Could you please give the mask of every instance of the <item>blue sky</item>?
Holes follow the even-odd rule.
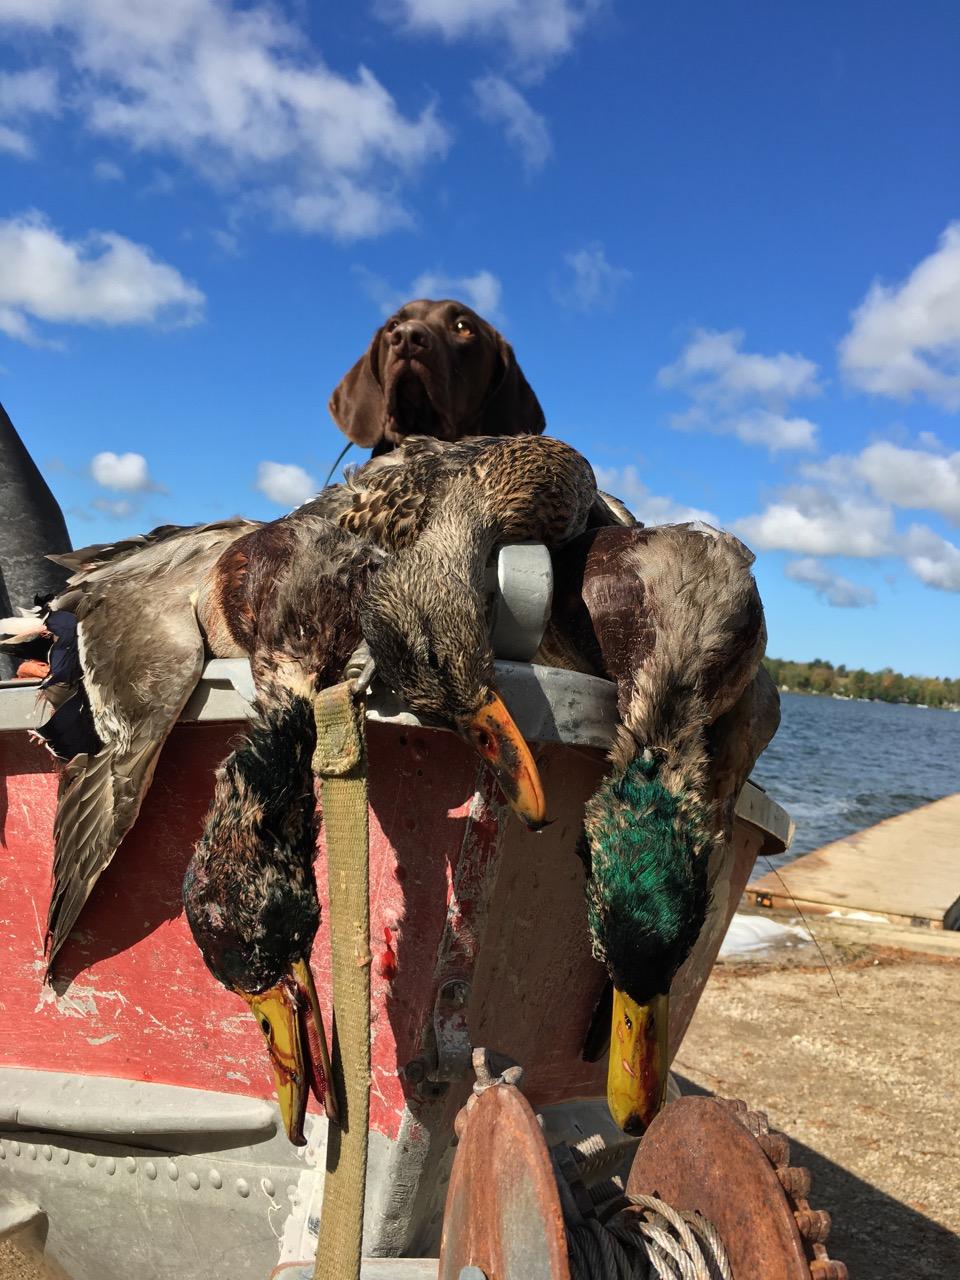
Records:
[[[392,305],[416,295],[464,297],[508,334],[553,431],[587,452],[605,483],[651,522],[699,513],[736,531],[756,550],[773,654],[933,674],[960,675],[960,146],[960,11],[952,3],[654,4],[608,0],[360,0],[353,6],[138,0],[0,0],[0,396],[61,501],[77,544],[171,521],[197,521],[235,512],[270,518],[324,477],[343,441],[326,414],[327,397]]]

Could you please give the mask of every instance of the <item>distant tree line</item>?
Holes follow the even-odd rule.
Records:
[[[888,667],[878,672],[869,672],[862,669],[849,669],[843,664],[836,666],[817,657],[810,662],[797,662],[777,658],[765,657],[764,664],[777,685],[790,691],[840,696],[935,707],[960,707],[960,679],[941,678],[902,674]]]

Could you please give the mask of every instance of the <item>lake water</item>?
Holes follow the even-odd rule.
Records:
[[[790,853],[771,861],[781,863],[885,819],[960,790],[960,713],[893,704],[837,700],[827,697],[783,693],[781,728],[754,770],[753,777],[793,817],[797,830]]]

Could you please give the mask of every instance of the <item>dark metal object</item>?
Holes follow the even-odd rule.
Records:
[[[0,404],[0,616],[7,616],[13,609],[33,606],[35,595],[49,595],[62,589],[67,577],[66,571],[45,558],[48,553],[62,553],[72,548],[60,508],[5,411]],[[20,649],[15,657],[0,651],[0,678],[12,675],[19,658],[38,655]]]
[[[457,1117],[458,1147],[447,1198],[440,1255],[439,1280],[459,1280],[465,1267],[472,1266],[496,1280],[570,1280],[563,1218],[550,1158],[536,1115],[516,1088],[502,1083],[474,1095]]]
[[[765,1115],[748,1111],[742,1102],[690,1097],[680,1099],[663,1110],[644,1135],[627,1184],[627,1194],[656,1194],[677,1209],[699,1211],[715,1225],[727,1249],[736,1280],[848,1280],[845,1266],[828,1258],[823,1243],[829,1228],[829,1214],[810,1210],[808,1202],[785,1188],[809,1189],[808,1171],[789,1168],[789,1145],[783,1134],[769,1131]]]

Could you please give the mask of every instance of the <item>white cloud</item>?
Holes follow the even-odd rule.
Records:
[[[357,273],[365,290],[385,317],[409,301],[422,298],[440,299],[450,297],[466,303],[486,319],[497,320],[500,316],[502,286],[498,277],[488,270],[482,268],[472,275],[454,276],[439,270],[421,272],[406,289],[397,289],[383,278],[362,268],[357,268]]]
[[[831,606],[855,608],[865,607],[876,603],[876,593],[869,587],[857,585],[835,573],[817,559],[809,557],[788,563],[785,569],[786,576],[792,580],[812,588],[818,596]]]
[[[0,152],[25,157],[32,155],[34,149],[28,136],[22,132],[0,123]]]
[[[960,524],[960,451],[947,456],[902,447],[886,442],[878,442],[864,449],[854,463],[855,469],[877,496],[902,508],[931,510],[943,515],[956,524]]]
[[[788,450],[814,451],[817,447],[818,427],[807,418],[789,415],[786,410],[791,400],[814,397],[820,393],[817,364],[800,355],[781,352],[772,356],[743,351],[744,333],[738,330],[725,331],[697,330],[676,361],[660,369],[656,378],[661,387],[684,390],[691,398],[691,407],[671,419],[670,425],[677,430],[705,430],[717,434],[734,436],[747,444],[764,446],[772,453]]]
[[[677,361],[660,369],[657,379],[662,387],[687,389],[697,401],[735,405],[753,397],[772,405],[781,405],[792,399],[816,396],[821,389],[817,380],[817,365],[804,357],[783,352],[770,356],[741,351],[745,335],[739,329],[725,332],[698,330]]]
[[[515,87],[499,76],[489,75],[473,81],[472,86],[475,101],[480,115],[490,123],[502,125],[508,140],[520,154],[528,173],[543,167],[551,152],[552,144],[545,117],[533,109],[527,100]]]
[[[139,324],[193,324],[200,318],[205,300],[202,292],[170,266],[155,259],[148,249],[112,232],[91,232],[83,241],[66,241],[40,214],[32,213],[0,221],[0,331],[24,342],[40,342],[30,323],[31,318],[55,323],[116,325]]]
[[[745,517],[733,523],[733,530],[754,548],[765,550],[784,550],[806,556],[824,556],[839,555],[868,558],[891,554],[894,549],[893,520],[889,508],[877,505],[859,495],[837,494],[811,486],[799,486],[787,491],[761,513]]]
[[[92,500],[91,507],[117,520],[130,518],[136,508],[129,499],[120,499],[114,500],[100,497]],[[79,513],[74,509],[75,515]]]
[[[438,35],[448,41],[472,38],[482,38],[505,42],[512,56],[518,61],[535,70],[569,52],[576,36],[588,17],[599,8],[599,0],[582,0],[581,4],[568,0],[456,0],[380,0],[379,9],[383,17],[399,22],[412,32]]]
[[[909,568],[918,579],[927,585],[947,592],[960,592],[960,548],[926,526],[912,525],[902,540],[902,552]]]
[[[21,114],[33,114],[52,113],[57,110],[59,97],[56,73],[43,67],[19,72],[0,73],[0,114],[5,117]],[[0,19],[2,19],[2,6],[0,6]]]
[[[40,68],[17,72],[0,73],[0,151],[26,158],[35,152],[29,135],[22,128],[24,120],[31,115],[55,113],[58,107],[58,87],[55,72]],[[2,19],[2,0],[0,0],[0,19]],[[14,127],[14,120],[20,127]]]
[[[732,435],[747,444],[764,446],[773,454],[786,450],[811,451],[817,449],[818,427],[806,418],[792,417],[760,408],[737,416],[713,419],[698,404],[683,413],[675,415],[670,419],[671,428],[680,431],[705,430],[717,435]]]
[[[255,488],[273,502],[286,508],[292,508],[305,502],[318,491],[317,481],[298,465],[266,461],[259,463]]]
[[[409,297],[442,299],[448,297],[467,302],[473,309],[486,318],[495,317],[499,312],[502,290],[500,279],[488,270],[483,269],[470,276],[450,276],[440,272],[424,272],[414,280]]]
[[[937,249],[916,266],[907,279],[898,285],[888,286],[875,281],[861,305],[853,312],[851,329],[839,346],[840,362],[847,376],[854,386],[873,393],[905,400],[918,393],[949,410],[960,410],[960,222],[954,222],[945,229]]]
[[[618,498],[645,524],[655,525],[700,521],[720,528],[719,519],[711,512],[676,502],[670,498],[652,494],[633,464],[622,468],[593,467],[600,489]]]
[[[613,305],[620,290],[633,276],[628,269],[613,266],[607,259],[604,247],[598,243],[564,255],[564,262],[570,273],[566,281],[559,281],[554,291],[558,301],[576,310],[590,312],[607,308]]]
[[[93,167],[94,176],[100,181],[107,182],[119,182],[124,180],[124,173],[120,166],[114,162],[106,159],[96,161]]]
[[[413,118],[403,114],[386,88],[362,65],[351,78],[330,70],[310,47],[305,35],[272,4],[241,5],[230,0],[174,0],[164,5],[113,0],[49,0],[28,6],[19,0],[0,0],[0,23],[30,24],[49,36],[51,52],[66,50],[73,66],[72,99],[94,132],[126,140],[134,149],[177,155],[216,185],[236,184],[258,210],[269,209],[277,219],[304,231],[320,231],[343,238],[375,234],[407,218],[396,194],[397,179],[446,150],[449,138],[431,103]]]
[[[119,455],[111,451],[104,451],[94,455],[90,465],[92,476],[97,483],[106,488],[124,492],[136,492],[155,491],[159,488],[150,477],[148,465],[144,456],[138,453],[130,452]]]

